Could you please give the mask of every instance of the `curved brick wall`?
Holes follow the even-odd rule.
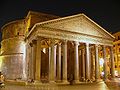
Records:
[[[26,65],[22,63],[25,61],[24,60],[25,48],[25,41],[24,43],[25,35],[24,37],[25,33],[25,29],[26,31],[25,25],[26,25],[24,21],[25,20],[16,20],[18,21],[14,21],[7,24],[3,26],[2,30],[2,34],[1,49],[1,54],[0,69],[4,74],[7,79],[22,79],[24,78],[23,65]]]

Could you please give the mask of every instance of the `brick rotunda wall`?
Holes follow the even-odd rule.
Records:
[[[3,73],[4,74],[6,79],[21,79],[25,78],[25,75],[23,71],[24,71],[23,68],[25,64],[24,65],[25,51],[25,44],[24,40],[25,36],[24,37],[25,33],[25,21],[23,20],[19,20],[17,21],[11,22],[3,26],[2,30],[2,34],[1,49],[1,54],[0,59],[1,57],[0,64],[0,69]]]

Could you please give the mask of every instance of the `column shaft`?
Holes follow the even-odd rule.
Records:
[[[54,83],[55,82],[56,74],[56,45],[55,47],[53,43],[51,46],[51,53],[50,60],[49,73],[49,79],[50,83]]]
[[[97,81],[100,77],[99,78],[100,74],[99,67],[98,54],[98,45],[95,45],[95,78]]]
[[[38,81],[40,81],[41,73],[41,42],[38,38],[37,42],[37,46],[36,55],[36,66],[35,79]]]
[[[58,57],[57,61],[58,59],[57,71],[57,78],[59,82],[61,79],[61,43],[59,43],[58,46]]]
[[[36,52],[37,48],[36,45],[36,41],[33,41],[33,53],[32,51],[33,57],[33,76],[35,80],[35,78],[36,66]]]
[[[114,60],[113,47],[111,45],[110,49],[110,53],[111,65],[111,74],[113,79],[115,76],[115,72],[114,74],[115,70]]]
[[[33,79],[33,46],[30,42],[30,48],[29,59],[30,57],[29,66],[29,79]]]
[[[85,50],[83,48],[81,52],[82,54],[82,76],[84,80],[85,78]]]
[[[63,82],[67,82],[67,41],[64,41],[63,46]]]
[[[74,53],[74,58],[75,56],[74,63],[74,77],[75,83],[79,82],[79,65],[78,52],[78,47],[79,43],[77,42],[75,42]]]
[[[90,80],[90,66],[89,68],[90,64],[90,58],[89,60],[90,56],[89,53],[90,55],[89,49],[89,45],[90,44],[86,43],[86,79],[89,80]]]

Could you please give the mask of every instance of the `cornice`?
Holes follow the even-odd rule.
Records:
[[[79,33],[66,31],[64,30],[59,30],[61,29],[58,30],[53,28],[45,27],[40,27],[38,28],[37,26],[36,28],[28,38],[29,41],[30,39],[30,41],[34,39],[39,36],[49,38],[53,38],[63,40],[76,41],[86,43],[87,42],[91,44],[95,44],[108,45],[112,45],[113,43],[113,41],[111,40],[106,39],[101,37],[99,37],[88,35],[83,34]]]

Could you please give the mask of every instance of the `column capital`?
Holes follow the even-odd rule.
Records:
[[[97,44],[95,44],[95,47],[99,47],[99,45]]]
[[[89,46],[89,43],[85,43],[86,46]]]
[[[30,46],[33,47],[33,43],[29,43]]]
[[[84,54],[85,53],[85,49],[81,49],[82,53]]]
[[[76,45],[79,45],[79,42],[78,41],[74,41],[75,46]]]
[[[109,48],[113,50],[114,47],[113,46],[109,46],[111,47]]]
[[[58,44],[60,47],[62,43],[60,42]]]
[[[101,46],[104,48],[106,48],[106,45]]]
[[[33,40],[32,43],[33,44],[37,44],[37,40]]]
[[[63,44],[67,44],[67,40],[63,40],[63,42],[62,40]]]

